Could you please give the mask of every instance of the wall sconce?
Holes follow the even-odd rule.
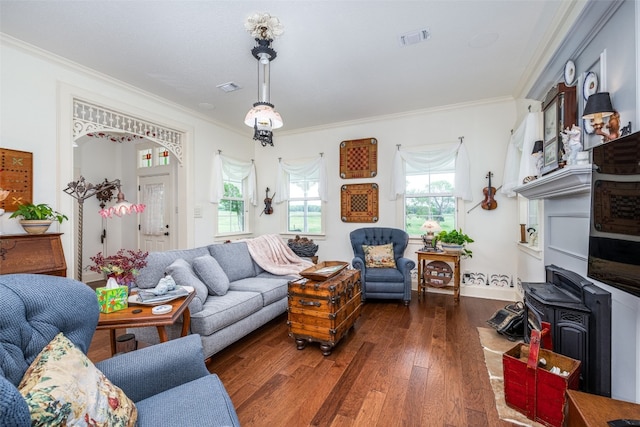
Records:
[[[424,249],[425,251],[433,250],[433,241],[435,236],[435,232],[442,230],[438,223],[434,220],[426,220],[419,229],[426,231],[426,234],[422,235],[422,239],[425,246]]]
[[[603,137],[603,142],[607,142],[620,137],[620,127],[619,123],[620,117],[618,112],[614,110],[611,101],[609,92],[600,92],[592,95],[588,98],[583,114],[583,118],[591,120],[594,129],[594,133]],[[603,118],[610,117],[605,127],[603,119]],[[629,122],[628,129],[629,133],[631,130],[631,122]],[[608,129],[608,133],[602,130],[603,126]],[[622,130],[626,130],[627,126]]]
[[[77,281],[82,281],[83,241],[83,211],[84,201],[94,195],[100,202],[100,207],[102,208],[99,212],[103,218],[111,218],[113,214],[120,216],[133,213],[142,213],[145,208],[145,204],[133,204],[126,201],[124,195],[121,190],[121,184],[119,178],[109,182],[106,178],[102,183],[96,185],[86,182],[84,177],[81,176],[78,180],[69,183],[63,191],[76,199],[79,203],[78,220],[77,264],[76,277]],[[113,190],[118,190],[116,204],[112,207],[105,209],[106,203],[110,201],[113,197]]]

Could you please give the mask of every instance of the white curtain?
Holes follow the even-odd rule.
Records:
[[[438,149],[415,152],[397,150],[395,155],[391,180],[391,189],[390,200],[395,200],[399,196],[403,196],[405,192],[406,180],[406,175],[407,171],[412,172],[429,173],[441,170],[451,170],[453,165],[455,168],[455,183],[454,196],[470,202],[473,198],[471,192],[469,166],[469,160],[466,148],[463,143],[457,143],[446,149]]]
[[[523,183],[523,179],[528,176],[536,176],[538,172],[536,166],[536,159],[531,155],[535,141],[542,139],[542,112],[532,112],[527,115],[523,121],[512,135],[508,145],[504,171],[504,181],[500,193],[508,197],[515,197],[516,193],[512,190]]]
[[[249,201],[253,206],[257,206],[256,183],[256,174],[254,162],[245,162],[229,158],[218,153],[214,156],[212,172],[211,193],[211,203],[219,203],[224,195],[224,185],[223,172],[229,179],[240,180],[247,179],[247,196]]]
[[[143,220],[141,226],[142,233],[146,235],[154,235],[156,236],[164,234],[164,202],[165,190],[164,185],[159,183],[160,184],[145,185],[144,190],[143,199],[146,206],[143,216],[142,214]]]
[[[276,180],[276,193],[274,197],[274,202],[279,204],[290,199],[287,174],[306,177],[310,179],[317,179],[319,184],[318,189],[320,199],[324,202],[328,202],[326,164],[325,160],[322,156],[306,163],[290,163],[280,160],[278,166],[278,170]]]

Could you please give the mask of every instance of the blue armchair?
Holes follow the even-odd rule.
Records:
[[[42,349],[60,332],[86,354],[98,321],[99,309],[95,292],[85,284],[66,278],[28,274],[0,275],[0,426],[22,427],[31,425],[28,407],[17,387],[26,370]],[[218,377],[208,372],[204,363],[201,340],[197,334],[116,356],[95,365],[135,403],[138,413],[138,426],[240,426],[233,404]]]
[[[361,272],[362,290],[362,298],[363,302],[368,298],[379,299],[402,299],[405,305],[409,305],[411,298],[411,271],[416,265],[414,261],[403,256],[409,240],[409,236],[405,231],[393,228],[377,227],[355,229],[350,234],[350,239],[354,254],[352,265]],[[384,245],[393,243],[393,252],[396,268],[366,268],[363,245],[374,246]]]

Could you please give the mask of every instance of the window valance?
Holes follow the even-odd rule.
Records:
[[[318,158],[305,163],[293,163],[280,160],[278,164],[278,169],[276,181],[276,193],[274,197],[274,202],[279,204],[284,201],[288,201],[290,197],[289,192],[288,181],[285,174],[289,174],[318,180],[318,188],[320,199],[324,202],[328,201],[327,188],[327,184],[326,163],[322,155]]]
[[[406,173],[430,173],[447,170],[455,169],[455,183],[454,196],[470,202],[472,198],[470,184],[469,161],[466,148],[462,142],[454,144],[450,148],[418,151],[407,151],[397,150],[395,155],[391,180],[391,189],[390,200],[396,200],[396,197],[405,195],[406,179]]]
[[[249,162],[239,161],[217,153],[214,157],[212,170],[211,195],[211,203],[219,203],[224,195],[224,183],[223,172],[229,179],[240,180],[247,179],[247,194],[249,202],[254,206],[257,206],[256,183],[256,173],[253,161]]]

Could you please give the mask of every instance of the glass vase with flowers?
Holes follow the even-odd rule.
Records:
[[[101,251],[96,255],[90,258],[94,264],[88,267],[89,270],[100,273],[104,273],[108,278],[113,277],[120,286],[126,286],[130,289],[135,283],[135,277],[143,267],[147,266],[147,260],[148,252],[144,252],[140,250],[135,251],[133,250],[121,249],[114,255],[104,257]]]

